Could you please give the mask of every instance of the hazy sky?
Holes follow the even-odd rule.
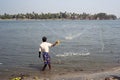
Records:
[[[84,12],[92,14],[96,13],[103,12],[110,14],[114,14],[118,16],[119,18],[120,16],[120,0],[0,0],[0,14],[8,13],[11,14],[22,13],[33,12],[33,11],[37,13],[46,12],[44,13],[49,12],[54,13],[58,12],[62,11],[60,12],[65,12],[65,11],[69,12],[82,13]]]

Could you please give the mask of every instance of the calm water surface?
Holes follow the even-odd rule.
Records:
[[[118,20],[110,20],[90,21],[84,20],[86,21],[76,20],[31,20],[26,21],[16,20],[18,21],[13,20],[11,21],[0,21],[0,76],[4,73],[12,72],[16,71],[25,70],[27,71],[29,69],[32,71],[38,71],[37,67],[38,68],[43,66],[42,59],[38,59],[38,51],[39,45],[41,41],[42,36],[47,36],[49,42],[53,42],[57,40],[58,40],[62,41],[60,45],[53,48],[51,48],[50,54],[52,58],[52,62],[53,66],[61,68],[73,69],[76,68],[82,68],[89,69],[89,67],[96,67],[96,68],[100,66],[104,68],[105,67],[110,66],[112,63],[112,66],[119,66],[120,60],[120,32],[120,21]]]

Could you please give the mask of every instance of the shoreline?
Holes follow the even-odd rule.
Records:
[[[41,21],[54,20],[62,21],[67,20],[74,20],[87,21],[103,21],[101,20],[94,20],[82,19],[0,19],[0,21]],[[108,19],[108,21],[111,21],[113,19]],[[119,20],[120,20],[120,19],[116,19],[112,21]],[[106,20],[105,19],[105,21],[106,21]]]
[[[103,70],[96,72],[91,72],[93,71],[89,72],[80,71],[76,71],[70,72],[72,71],[62,72],[55,72],[54,69],[50,71],[47,69],[46,70],[46,71],[34,73],[30,72],[29,74],[29,72],[27,73],[23,71],[21,72],[23,73],[14,73],[2,76],[0,76],[0,80],[11,80],[15,78],[21,77],[22,79],[20,80],[106,80],[104,79],[109,77],[112,78],[116,76],[117,78],[114,80],[120,80],[120,67],[115,67],[107,70],[101,71]],[[115,79],[111,79],[109,80],[113,80]]]

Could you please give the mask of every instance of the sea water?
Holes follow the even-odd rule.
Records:
[[[118,20],[1,20],[0,23],[0,76],[4,73],[13,72],[24,70],[28,71],[29,69],[34,72],[34,71],[38,71],[43,65],[42,58],[39,59],[38,56],[39,44],[42,42],[41,39],[44,35],[48,38],[48,42],[54,43],[56,40],[60,40],[60,45],[50,49],[50,53],[52,61],[52,65],[58,67],[62,69],[62,68],[66,67],[66,69],[69,69],[69,67],[76,68],[82,68],[86,67],[85,69],[89,68],[89,66],[92,67],[100,66],[105,67],[112,65],[110,66],[119,66],[120,58],[120,43],[119,45],[120,37],[120,21]]]

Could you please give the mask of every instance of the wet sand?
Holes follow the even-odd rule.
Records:
[[[0,80],[12,80],[12,79],[20,77],[21,79],[22,80],[120,80],[120,67],[115,67],[117,68],[113,68],[105,70],[98,71],[94,72],[95,71],[88,72],[83,70],[77,71],[69,71],[59,70],[59,73],[58,71],[54,69],[50,70],[46,69],[47,70],[42,72],[41,70],[39,73],[39,71],[35,73],[29,72],[25,73],[27,72],[22,72],[21,70],[21,73],[17,72],[13,74],[14,73],[9,74],[11,73],[1,76],[0,75]],[[107,79],[110,78],[112,79]],[[18,80],[20,80],[19,78]]]

